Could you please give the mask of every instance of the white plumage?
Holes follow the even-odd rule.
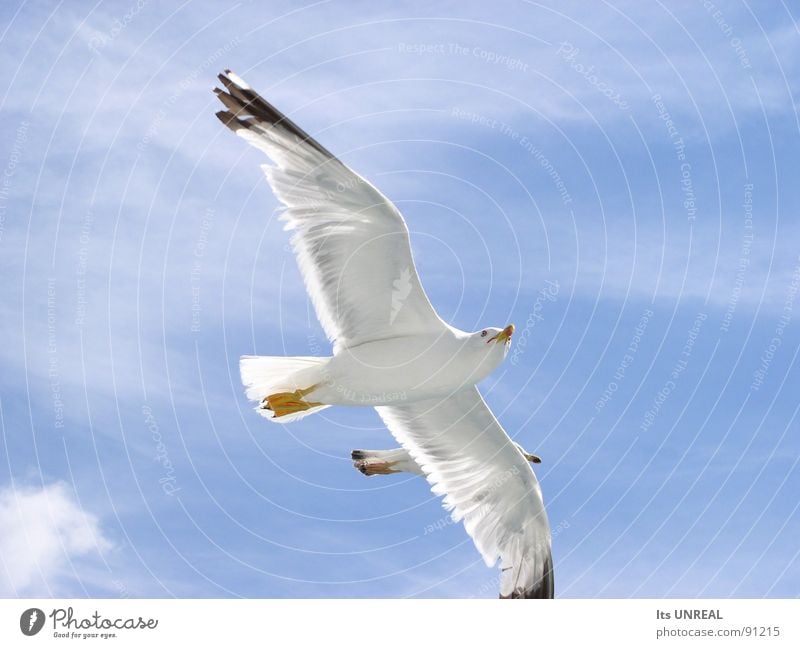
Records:
[[[312,303],[333,347],[333,355],[325,358],[244,356],[240,367],[248,398],[258,401],[258,412],[272,420],[291,421],[334,404],[374,406],[403,449],[364,458],[392,466],[387,472],[402,470],[424,474],[455,519],[461,520],[488,565],[500,559],[502,573],[500,593],[503,597],[553,597],[553,585],[549,527],[538,482],[525,456],[506,434],[474,386],[501,363],[507,352],[514,325],[468,333],[455,329],[440,319],[422,288],[411,253],[408,230],[399,210],[371,184],[361,178],[230,71],[219,77],[226,89],[215,91],[227,110],[217,113],[222,122],[268,156],[275,165],[263,167],[270,186],[287,209],[282,213]]]
[[[235,110],[236,121],[227,121],[228,126],[246,123],[246,128],[236,128],[236,133],[269,156],[276,166],[261,166],[275,195],[288,207],[280,216],[292,234],[291,240],[307,289],[324,330],[334,345],[334,353],[345,347],[376,339],[390,333],[393,337],[426,333],[440,334],[447,326],[436,313],[421,286],[412,257],[407,226],[396,207],[373,186],[346,166],[262,99],[264,107],[251,103],[245,107],[246,91],[234,74],[223,81],[231,94],[217,93],[226,105]],[[404,281],[402,307],[392,310],[392,288],[395,281]],[[252,120],[244,120],[251,108]]]
[[[393,435],[420,467],[430,483],[435,494],[444,496],[444,507],[451,511],[455,522],[463,520],[465,528],[489,567],[500,558],[502,574],[499,593],[503,597],[553,597],[553,588],[550,531],[539,484],[528,461],[507,435],[475,387],[458,391],[443,400],[421,401],[400,406],[383,406],[376,409]]]

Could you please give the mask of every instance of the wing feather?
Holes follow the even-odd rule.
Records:
[[[504,598],[553,598],[554,592],[550,529],[539,484],[529,463],[503,429],[474,386],[457,392],[444,399],[420,401],[399,406],[381,406],[376,409],[393,435],[419,465],[437,495],[444,495],[444,507],[451,511],[454,522],[463,520],[465,528],[489,567],[501,560],[500,596]]]
[[[231,71],[218,76],[225,89],[214,89],[226,110],[216,114],[223,123],[269,157],[275,166],[263,166],[269,184],[286,209],[281,217],[293,232],[292,243],[306,287],[326,335],[334,344],[334,350],[388,337],[441,332],[446,326],[435,312],[422,287],[413,260],[407,227],[398,209],[370,183],[351,170],[301,128],[259,95]]]

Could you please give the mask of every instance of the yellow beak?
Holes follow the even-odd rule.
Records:
[[[510,324],[498,334],[491,339],[494,340],[498,343],[507,342],[505,341],[510,340],[515,328],[514,324]]]
[[[492,338],[488,338],[490,343],[493,339],[497,343],[509,341],[514,333],[514,324],[510,324]]]

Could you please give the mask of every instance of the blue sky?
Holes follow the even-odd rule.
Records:
[[[778,3],[505,3],[396,3],[384,8],[367,2],[163,3],[5,3],[2,8],[3,112],[0,200],[0,363],[0,559],[0,596],[494,597],[498,573],[485,567],[460,525],[452,525],[422,479],[399,476],[366,479],[349,465],[350,449],[394,446],[373,410],[334,408],[289,426],[270,425],[251,410],[238,380],[240,354],[327,355],[330,347],[313,315],[255,151],[218,124],[213,88],[217,71],[230,66],[396,202],[406,217],[422,282],[443,318],[465,330],[516,322],[515,347],[481,389],[510,435],[544,460],[537,468],[552,525],[557,595],[571,597],[793,597],[800,594],[798,491],[800,260],[797,183],[799,39],[796,11]]]

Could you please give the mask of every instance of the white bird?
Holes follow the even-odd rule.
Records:
[[[422,288],[412,257],[408,229],[398,209],[376,189],[250,88],[242,79],[228,70],[218,76],[226,90],[214,89],[227,110],[216,113],[223,123],[275,162],[262,167],[273,191],[286,208],[280,217],[294,233],[291,240],[308,293],[333,348],[332,357],[241,357],[240,369],[247,396],[259,403],[257,411],[271,420],[291,421],[335,404],[374,406],[394,436],[440,496],[456,521],[461,520],[488,566],[501,559],[500,597],[552,598],[553,584],[550,531],[538,482],[525,456],[500,426],[475,386],[504,360],[515,326],[489,327],[470,334],[448,325],[436,313]]]

